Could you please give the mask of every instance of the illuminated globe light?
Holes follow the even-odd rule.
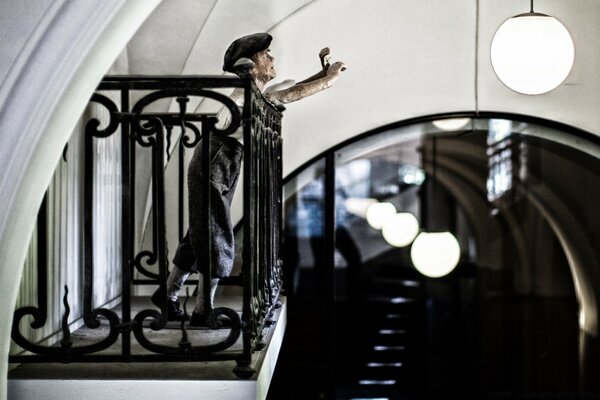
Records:
[[[499,79],[508,87],[522,94],[534,95],[545,93],[555,88],[563,82],[570,72],[574,61],[574,44],[568,31],[558,20],[548,15],[533,12],[518,15],[505,21],[497,31],[492,41],[491,50],[491,61],[495,72]]]
[[[389,218],[383,225],[382,230],[382,234],[387,243],[396,247],[404,247],[412,243],[419,232],[419,223],[416,217],[411,213],[404,212],[400,213],[397,213]]]
[[[450,118],[446,119],[438,120],[433,121],[433,125],[441,130],[448,131],[453,131],[458,130],[462,128],[468,124],[472,120],[469,118]]]
[[[366,214],[366,218],[369,225],[373,228],[378,230],[382,229],[385,222],[391,217],[396,214],[396,210],[395,206],[391,203],[387,202],[378,202],[370,205],[367,210]]]
[[[367,211],[370,206],[378,202],[376,199],[370,198],[363,198],[352,197],[345,199],[344,204],[347,211],[362,218],[366,218]]]
[[[460,258],[460,247],[458,241],[451,232],[421,232],[414,241],[411,247],[411,259],[416,269],[422,274],[429,277],[434,278],[445,276],[454,270]]]

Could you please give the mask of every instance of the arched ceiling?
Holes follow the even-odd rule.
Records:
[[[596,38],[600,37],[600,2],[593,0],[537,0],[535,10],[555,16],[569,29],[575,43],[576,58],[574,68],[563,84],[549,93],[538,96],[521,95],[505,87],[495,76],[489,58],[489,47],[495,31],[506,18],[529,10],[529,0],[379,0],[370,2],[362,0],[164,0],[129,43],[126,51],[130,74],[222,74],[222,56],[229,43],[239,36],[260,31],[273,33],[272,54],[276,57],[277,82],[289,78],[301,81],[319,68],[318,53],[322,47],[331,47],[332,59],[347,62],[348,69],[332,88],[300,102],[287,105],[284,120],[284,174],[291,171],[308,159],[339,142],[368,130],[403,119],[435,113],[468,110],[502,111],[534,115],[566,123],[594,133],[600,132],[600,114],[596,112],[600,105],[600,80],[596,72],[600,69],[600,58]]]

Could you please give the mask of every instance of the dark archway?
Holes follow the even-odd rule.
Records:
[[[299,326],[294,323],[294,301],[301,303],[306,323],[312,317],[314,329],[300,328],[308,346],[304,354],[316,349],[320,355],[310,367],[321,392],[361,394],[361,390],[377,388],[384,397],[410,392],[419,396],[438,391],[489,393],[505,386],[519,391],[589,390],[589,368],[577,366],[590,355],[578,354],[578,331],[592,338],[597,334],[598,256],[592,244],[598,239],[594,226],[596,194],[590,192],[600,160],[600,147],[597,137],[564,124],[521,115],[488,112],[435,115],[395,123],[366,133],[324,152],[287,177],[288,212],[297,213],[286,230],[295,232],[289,242],[294,249],[287,256],[288,275],[290,306],[290,338]],[[421,225],[444,225],[457,236],[462,248],[461,262],[455,272],[439,280],[424,278],[414,271],[408,250],[387,246],[374,229],[367,226],[364,216],[353,215],[349,228],[339,218],[341,202],[340,190],[350,197],[393,202],[399,211],[418,212]],[[358,342],[348,348],[347,335],[376,347],[377,338],[359,335],[375,314],[392,315],[399,304],[406,309],[413,305],[414,328],[420,332],[410,345],[420,348],[404,362],[365,361]],[[325,245],[319,249],[335,251],[334,258],[315,253],[314,235],[327,235],[327,205],[337,211],[338,244],[350,235],[360,255],[360,273],[352,284],[348,278],[356,263],[344,256],[353,252]],[[406,166],[415,167],[431,182],[437,182],[437,204],[431,202],[430,190],[420,183],[402,181],[400,170]],[[447,132],[432,122],[458,118],[466,120],[465,126]],[[555,335],[569,338],[564,342],[547,341],[543,350],[529,348],[535,341]],[[318,372],[325,367],[340,371],[333,385]],[[336,171],[335,196],[327,197],[328,174]],[[563,319],[551,325],[548,314],[554,306]],[[355,179],[339,182],[353,162]],[[543,353],[549,358],[543,367],[530,360]],[[486,363],[496,363],[501,373],[486,372]],[[353,373],[348,365],[362,364],[363,375]],[[402,289],[381,285],[385,280],[406,286]],[[569,348],[560,354],[547,350],[548,346]],[[360,175],[368,162],[368,183]],[[444,321],[444,315],[459,315],[453,322]],[[400,339],[380,348],[399,347]],[[542,376],[563,376],[544,383]],[[430,158],[432,139],[435,147],[435,159]],[[412,372],[402,376],[401,364]],[[558,371],[560,365],[568,366],[570,372]],[[277,374],[271,390],[278,391]],[[319,221],[317,228],[310,228],[311,220]],[[447,346],[456,346],[461,350],[447,351]],[[462,356],[459,369],[453,364]]]

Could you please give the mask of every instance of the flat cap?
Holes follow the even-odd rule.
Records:
[[[224,56],[224,61],[223,70],[227,72],[234,72],[233,67],[236,61],[243,57],[250,58],[255,54],[268,48],[272,40],[272,36],[267,33],[255,33],[238,38],[231,43]]]

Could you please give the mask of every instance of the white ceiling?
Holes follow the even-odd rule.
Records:
[[[243,0],[164,0],[129,43],[126,51],[130,74],[222,74],[222,56],[229,43],[237,37],[253,32],[268,31],[273,34],[272,53],[276,57],[277,81],[289,78],[301,80],[317,71],[319,66],[318,53],[323,46],[331,47],[333,61],[340,60],[347,63],[348,69],[331,89],[297,103],[289,104],[284,115],[284,173],[289,172],[311,157],[344,140],[371,129],[408,118],[436,113],[468,110],[503,111],[538,116],[567,123],[595,133],[600,132],[600,80],[598,76],[600,60],[597,44],[600,33],[600,3],[596,0],[537,0],[535,10],[558,17],[572,34],[576,49],[575,65],[564,83],[555,90],[540,96],[521,95],[508,89],[496,77],[489,61],[489,48],[494,32],[506,18],[529,10],[529,0]]]

